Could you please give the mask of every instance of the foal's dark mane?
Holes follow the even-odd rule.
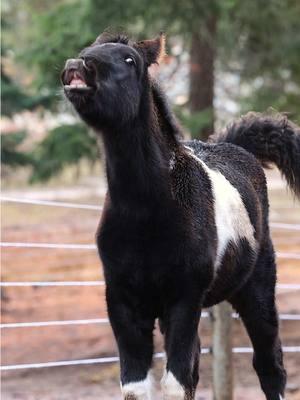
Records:
[[[168,141],[171,146],[177,145],[179,140],[183,138],[183,133],[181,128],[170,106],[166,96],[162,89],[157,81],[151,79],[151,88],[154,104],[156,107],[159,114],[161,125],[163,130],[167,137]]]
[[[126,45],[132,45],[132,43],[127,35],[126,35],[122,33],[113,33],[108,30],[106,31],[105,31],[98,36],[95,41],[92,45],[110,43],[118,43]]]

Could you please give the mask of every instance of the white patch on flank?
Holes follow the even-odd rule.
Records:
[[[185,395],[185,391],[183,387],[177,380],[173,374],[169,371],[165,371],[162,380],[161,379],[161,384],[163,392],[163,399],[166,400],[184,400]]]
[[[200,159],[193,153],[193,150],[186,146],[187,149],[191,151],[190,155],[201,164],[208,175],[211,182],[214,199],[215,221],[218,239],[217,252],[215,263],[215,270],[219,267],[223,256],[230,240],[236,242],[241,238],[246,238],[253,250],[256,250],[256,244],[253,225],[251,224],[249,216],[238,190],[229,182],[221,172],[210,168]]]
[[[279,400],[284,400],[284,399],[280,394],[279,396]]]
[[[144,380],[139,381],[135,382],[131,382],[124,385],[121,384],[121,388],[123,396],[124,399],[125,397],[131,395],[132,397],[133,395],[135,400],[152,400],[154,399],[152,391],[153,391],[153,378],[151,372],[149,372]]]

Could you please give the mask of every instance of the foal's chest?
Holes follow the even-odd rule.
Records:
[[[136,220],[118,217],[113,213],[107,213],[98,233],[97,242],[99,251],[104,267],[107,272],[112,271],[116,274],[130,274],[134,273],[142,276],[146,275],[149,280],[151,275],[160,276],[170,273],[175,269],[184,269],[185,265],[189,264],[192,258],[195,264],[199,258],[195,254],[200,251],[199,241],[199,237],[194,237],[193,233],[186,228],[190,225],[183,222],[181,215],[170,215],[162,219],[154,213],[152,217],[146,219]]]

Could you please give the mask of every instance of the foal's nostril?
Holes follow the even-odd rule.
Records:
[[[81,68],[84,64],[82,59],[69,59],[66,61],[65,68],[66,69],[77,69]]]

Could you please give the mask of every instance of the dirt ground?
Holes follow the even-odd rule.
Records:
[[[117,400],[121,399],[118,379],[118,364],[114,364],[104,367],[100,366],[72,367],[52,368],[28,372],[23,373],[17,377],[11,375],[3,379],[3,400],[84,400]],[[235,379],[234,400],[264,400],[264,397],[259,389],[256,378],[251,368],[251,358],[248,354],[244,356],[239,356],[239,361],[235,356]],[[201,376],[197,393],[196,400],[213,400],[212,390],[210,384],[212,379],[211,372],[211,361],[203,356],[201,362]],[[287,389],[286,400],[300,400],[299,387],[299,378],[295,373]],[[163,362],[155,361],[155,372],[156,382],[158,382],[162,373]],[[297,360],[286,360],[287,368],[289,372],[293,370],[299,369],[299,358],[297,366]],[[162,397],[157,384],[157,399],[161,399]]]
[[[116,349],[109,325],[92,324],[26,328],[2,329],[2,365],[90,358],[115,355]],[[35,370],[26,370],[3,373],[2,384],[3,399],[38,400],[116,399],[120,398],[118,378],[118,364],[50,368]],[[104,287],[19,287],[5,288],[2,292],[2,323],[103,318],[107,315],[104,300]],[[2,207],[2,241],[17,242],[76,243],[94,243],[94,236],[100,215],[99,211],[83,210],[4,203]],[[103,278],[101,265],[94,250],[25,249],[6,248],[2,250],[2,281],[45,281],[98,280]],[[269,173],[271,208],[271,222],[300,223],[300,206],[284,188],[283,184],[277,173]],[[252,369],[250,355],[234,355],[235,389],[235,400],[263,400],[256,377]],[[300,400],[300,353],[289,353],[284,356],[289,376],[287,400]],[[300,253],[300,232],[273,228],[272,233],[276,250],[282,252]],[[300,283],[300,261],[280,258],[278,262],[278,282],[283,283]],[[279,312],[284,313],[300,313],[300,291],[279,290],[277,296]],[[211,382],[211,355],[203,355],[201,365],[201,377],[197,399],[212,399]],[[300,321],[281,321],[281,333],[283,344],[287,346],[300,346]],[[233,321],[233,346],[249,346],[249,342],[240,321]],[[81,198],[76,195],[75,201],[82,203],[99,204],[103,201],[103,192],[93,195],[89,187],[87,198],[83,187]],[[203,347],[210,346],[211,340],[211,325],[209,319],[204,319],[199,326]],[[162,372],[163,361],[156,360],[155,365],[155,373],[158,380]],[[155,338],[157,351],[162,350],[162,339],[157,332]],[[23,197],[33,194],[24,192]]]

